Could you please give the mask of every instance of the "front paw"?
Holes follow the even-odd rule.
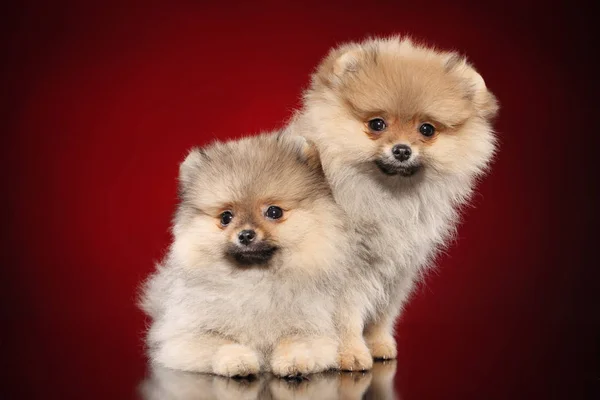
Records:
[[[309,373],[319,372],[315,362],[313,354],[310,350],[304,350],[296,348],[284,353],[274,354],[271,364],[273,374],[280,377],[290,377],[311,374]]]
[[[254,350],[246,346],[238,344],[228,344],[220,347],[213,358],[213,373],[223,376],[230,377],[239,376],[241,377],[258,374],[260,370],[260,364],[258,356]]]
[[[325,338],[316,340],[302,341],[292,341],[280,343],[273,352],[271,360],[271,368],[274,375],[281,377],[291,377],[304,375],[321,372],[331,368],[335,366],[336,345],[334,341]]]
[[[338,354],[338,358],[339,368],[343,371],[363,371],[370,370],[373,365],[373,358],[366,344],[362,341],[357,340],[351,342],[345,343],[341,345]]]
[[[397,351],[396,344],[395,340],[393,336],[389,334],[383,334],[373,337],[367,338],[367,345],[374,359],[382,360],[395,359],[397,356]]]

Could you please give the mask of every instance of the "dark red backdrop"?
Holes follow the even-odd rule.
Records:
[[[136,287],[169,244],[169,224],[176,198],[176,171],[188,148],[215,138],[224,138],[281,127],[295,106],[313,68],[333,44],[371,34],[409,33],[443,47],[467,52],[503,105],[497,127],[502,142],[500,155],[461,227],[458,240],[419,291],[399,325],[399,369],[397,386],[404,399],[449,398],[531,398],[551,394],[577,398],[598,383],[596,328],[598,309],[594,304],[595,264],[591,258],[597,219],[595,159],[598,118],[594,113],[591,12],[581,5],[549,6],[544,3],[495,1],[478,6],[381,2],[347,5],[295,5],[273,2],[262,5],[207,5],[189,1],[176,4],[67,5],[26,3],[4,12],[2,141],[3,209],[3,311],[8,352],[6,380],[25,398],[72,397],[129,398],[145,367],[140,339],[145,321],[134,305]]]

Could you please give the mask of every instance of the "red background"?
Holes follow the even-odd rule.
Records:
[[[3,242],[3,343],[8,349],[3,379],[19,398],[59,397],[130,398],[145,369],[141,338],[145,320],[134,304],[136,288],[169,244],[169,225],[176,199],[176,172],[188,148],[215,138],[225,138],[282,127],[296,105],[312,69],[333,44],[371,34],[409,33],[444,48],[456,48],[468,54],[502,104],[497,126],[502,150],[459,230],[459,238],[419,290],[398,327],[399,359],[397,386],[404,399],[449,398],[534,398],[543,396],[581,398],[598,384],[597,307],[593,290],[598,287],[593,257],[597,219],[596,131],[598,119],[592,89],[596,87],[591,11],[582,4],[550,6],[541,2],[497,2],[432,4],[388,2],[291,4],[279,2],[234,6],[228,1],[209,6],[189,1],[112,5],[23,3],[3,12],[2,112]]]

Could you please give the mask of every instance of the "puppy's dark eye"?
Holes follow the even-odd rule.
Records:
[[[226,226],[229,225],[233,218],[233,215],[231,211],[226,211],[222,213],[220,217],[220,222],[222,226]]]
[[[435,133],[435,128],[432,124],[426,123],[423,124],[419,126],[419,132],[423,135],[427,137],[430,137],[434,135]]]
[[[267,210],[265,214],[266,217],[270,219],[278,219],[282,217],[283,215],[283,211],[280,207],[274,206],[270,206]]]
[[[368,126],[371,131],[375,132],[379,132],[384,131],[387,127],[386,123],[383,119],[379,118],[378,118],[373,119],[368,121]]]

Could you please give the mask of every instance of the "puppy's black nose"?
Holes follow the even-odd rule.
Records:
[[[256,236],[256,232],[253,230],[244,230],[239,233],[238,238],[239,242],[244,245],[248,245],[254,240]]]
[[[409,159],[412,153],[412,151],[410,147],[406,145],[402,144],[397,144],[399,145],[395,145],[392,149],[392,152],[395,158],[401,162],[405,161]]]

